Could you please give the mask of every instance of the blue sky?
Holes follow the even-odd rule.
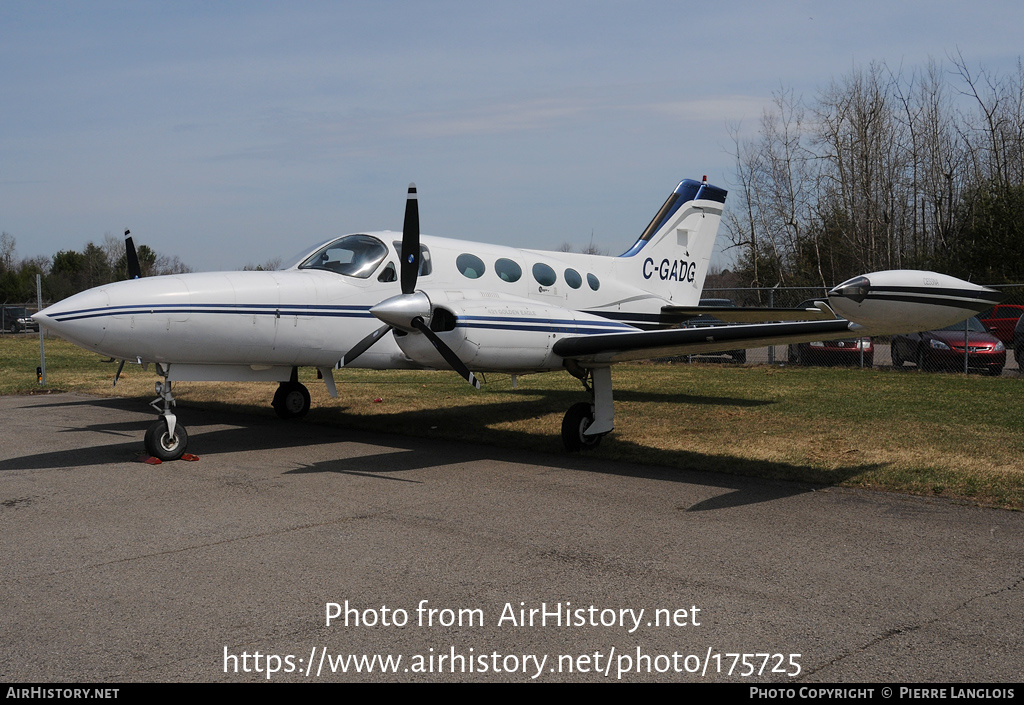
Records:
[[[973,65],[1010,73],[1021,54],[1024,4],[929,2],[788,3],[574,2],[174,2],[7,2],[0,4],[0,228],[16,237],[19,257],[75,249],[131,227],[136,240],[201,270],[231,269],[294,253],[311,243],[348,232],[400,227],[407,183],[418,184],[424,233],[541,249],[593,241],[617,255],[631,244],[680,178],[708,178],[729,189],[732,170],[730,123],[752,132],[773,91],[784,86],[811,97],[833,78],[877,60],[913,68],[957,50]]]

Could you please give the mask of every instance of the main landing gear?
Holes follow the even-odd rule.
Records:
[[[308,389],[302,384],[298,382],[298,369],[293,367],[290,381],[280,383],[272,402],[272,406],[279,417],[283,419],[301,418],[307,414],[311,405],[311,399]]]
[[[184,454],[188,440],[187,432],[184,426],[177,423],[175,414],[170,410],[175,404],[171,389],[171,383],[168,378],[169,368],[157,363],[157,371],[164,381],[156,383],[156,392],[158,396],[149,404],[159,411],[161,418],[149,427],[145,435],[145,448],[150,455],[162,461],[178,460]]]
[[[583,368],[573,364],[567,366],[568,371],[579,379],[592,398],[593,402],[580,402],[570,407],[564,416],[561,429],[563,444],[567,451],[574,452],[596,448],[605,434],[613,430],[614,418],[610,367]]]

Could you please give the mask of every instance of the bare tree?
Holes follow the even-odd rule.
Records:
[[[16,241],[12,235],[3,231],[0,235],[0,272],[13,271]]]
[[[1024,195],[1024,65],[1019,60],[1016,72],[1002,77],[983,69],[973,70],[960,55],[951,58],[952,71],[936,60],[909,72],[876,62],[833,80],[809,105],[786,89],[773,93],[771,105],[764,111],[756,137],[741,139],[738,128],[731,128],[735,149],[735,195],[724,222],[733,247],[741,248],[738,269],[749,282],[762,285],[780,282],[829,284],[856,274],[879,269],[924,268],[939,265],[1006,278],[1012,269],[1004,262],[1024,246]]]

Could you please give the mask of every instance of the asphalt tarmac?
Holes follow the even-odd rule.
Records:
[[[1017,682],[1024,671],[1024,515],[941,501],[613,463],[596,456],[549,456],[488,447],[366,433],[260,417],[178,408],[199,461],[142,464],[142,435],[155,415],[139,400],[102,399],[66,394],[0,398],[0,533],[4,555],[0,575],[0,680],[9,682],[182,681],[611,681],[646,682],[679,681],[804,685],[822,682]]]

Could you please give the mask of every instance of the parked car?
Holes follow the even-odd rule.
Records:
[[[1013,345],[1014,328],[1024,313],[1024,305],[1018,304],[1000,304],[979,315],[979,319],[989,332],[993,334],[1007,346]]]
[[[688,320],[683,325],[687,328],[695,328],[721,326],[727,324],[713,315],[705,314]],[[724,356],[728,357],[732,360],[741,364],[746,362],[746,349],[739,349],[715,353],[708,353],[708,355],[720,356]],[[700,299],[698,306],[715,307],[728,307],[732,308],[736,307],[735,302],[730,299],[712,299]]]
[[[966,328],[968,369],[979,369],[993,376],[1001,375],[1006,361],[1006,352],[1004,343],[989,332],[976,316],[941,329],[891,337],[891,358],[894,369],[902,367],[905,361],[913,361],[920,370],[931,369],[964,370],[965,327]]]
[[[1019,370],[1024,362],[1024,314],[1018,321],[1014,330],[1013,337],[1013,347],[1016,360]]]
[[[39,324],[30,316],[26,317],[20,318],[18,320],[19,327],[24,331],[28,331],[39,332]]]
[[[25,307],[11,306],[2,306],[0,309],[0,326],[5,331],[12,333],[17,333],[24,330],[23,324],[19,322],[19,319],[27,318],[29,315]]]
[[[864,367],[872,367],[874,360],[874,348],[872,339],[866,337],[827,341],[815,341],[788,345],[788,361],[792,364],[817,365],[837,365],[860,366],[862,358]],[[800,303],[796,308],[813,308],[816,300],[812,299]]]

